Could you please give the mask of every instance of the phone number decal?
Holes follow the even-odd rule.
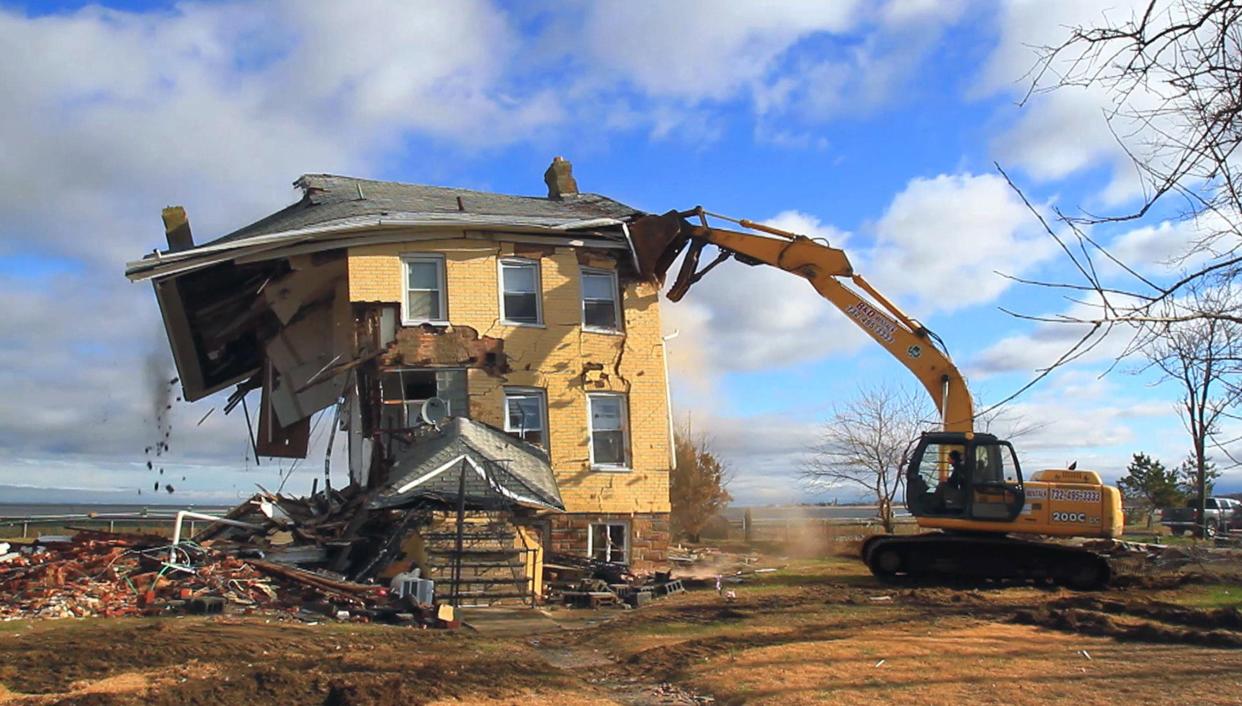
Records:
[[[1087,502],[1098,503],[1101,499],[1100,491],[1096,490],[1070,490],[1054,488],[1050,491],[1050,498],[1055,501],[1082,502]]]

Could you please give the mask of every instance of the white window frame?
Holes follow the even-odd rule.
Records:
[[[448,325],[448,299],[445,257],[441,254],[428,254],[420,253],[402,255],[402,291],[401,312],[403,325],[415,325],[427,323],[435,325]],[[429,262],[436,265],[439,305],[438,318],[428,319],[417,319],[411,318],[409,310],[409,294],[411,290],[409,284],[409,264],[415,262]]]
[[[613,293],[614,315],[617,326],[610,328],[588,325],[586,321],[586,302],[585,287],[580,280],[581,328],[585,331],[610,334],[619,334],[623,332],[623,325],[621,301],[621,293],[617,274],[614,270],[584,267],[580,271],[580,278],[586,275],[607,276],[611,281],[611,288]]]
[[[503,407],[504,432],[519,434],[521,430],[510,425],[509,404],[509,399],[528,398],[536,398],[539,403],[540,413],[542,420],[542,431],[545,441],[541,444],[535,444],[546,451],[550,449],[550,437],[546,389],[530,387],[505,387]]]
[[[586,394],[589,463],[592,470],[620,472],[627,472],[632,470],[632,453],[627,394],[622,393],[610,392],[594,392]],[[594,438],[592,398],[616,397],[620,402],[620,415],[624,460],[621,464],[605,463],[597,463],[594,454]]]
[[[605,521],[589,522],[587,530],[587,558],[594,560],[594,533],[593,528],[596,526],[619,526],[623,528],[625,543],[623,549],[621,562],[612,562],[626,564],[630,563],[631,536],[629,522],[622,520],[603,520]]]
[[[542,289],[541,266],[540,261],[529,258],[513,256],[498,257],[497,264],[497,277],[500,318],[502,324],[510,326],[520,326],[541,328],[545,326],[542,308]],[[506,265],[514,265],[532,267],[534,271],[534,275],[536,322],[528,322],[516,321],[509,319],[505,310],[505,298],[504,269]]]

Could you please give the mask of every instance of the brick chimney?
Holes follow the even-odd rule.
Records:
[[[547,185],[549,199],[559,200],[565,196],[570,196],[578,194],[578,186],[572,174],[572,164],[560,156],[556,156],[544,174],[544,180]]]
[[[182,206],[171,206],[163,209],[162,216],[165,228],[169,252],[175,252],[192,249],[194,245],[190,227],[186,213]]]

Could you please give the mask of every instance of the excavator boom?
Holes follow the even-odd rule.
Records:
[[[926,389],[940,413],[945,432],[972,432],[974,420],[973,402],[963,376],[938,344],[935,335],[880,294],[856,273],[844,252],[809,238],[746,220],[737,220],[741,226],[762,232],[766,235],[709,227],[706,213],[701,208],[686,212],[673,211],[660,216],[645,216],[629,226],[642,276],[663,285],[667,271],[685,249],[686,255],[676,279],[666,296],[673,301],[679,301],[692,285],[714,267],[730,257],[744,263],[770,265],[805,278],[821,296],[839,309],[913,374]],[[699,255],[706,244],[718,246],[721,255],[699,271]],[[685,219],[689,215],[699,217],[698,225]],[[865,296],[846,284],[845,279],[867,295]]]

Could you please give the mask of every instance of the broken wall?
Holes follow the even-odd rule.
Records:
[[[581,258],[592,268],[616,269],[616,256],[628,257],[628,251],[594,252],[572,247],[547,247],[449,238],[444,240],[350,247],[348,266],[349,296],[351,302],[399,304],[404,296],[403,254],[432,253],[445,256],[447,316],[455,327],[470,327],[481,340],[502,339],[505,369],[484,365],[466,368],[471,417],[502,429],[505,385],[546,389],[551,461],[568,513],[667,513],[670,446],[666,389],[657,289],[648,283],[622,281],[623,333],[583,332],[580,284]],[[586,392],[628,392],[631,471],[604,471],[590,469]],[[499,258],[514,255],[540,261],[543,325],[515,326],[500,322]]]

